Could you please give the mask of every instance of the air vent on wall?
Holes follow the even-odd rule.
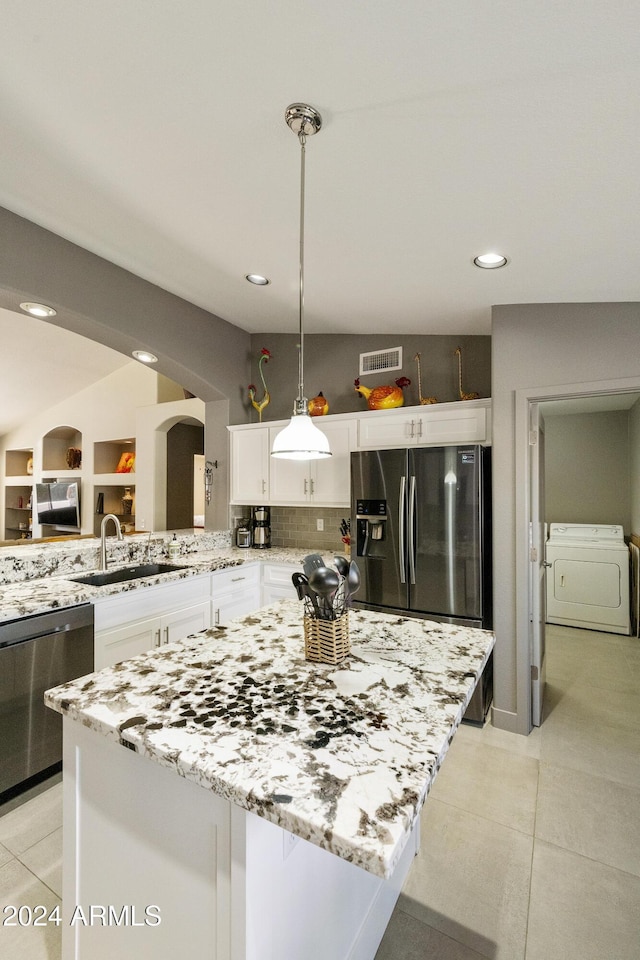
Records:
[[[402,347],[397,347],[384,350],[374,351],[360,354],[360,367],[359,374],[360,376],[395,370],[400,370],[402,367]]]

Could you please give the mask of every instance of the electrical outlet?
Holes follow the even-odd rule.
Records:
[[[300,839],[297,835],[285,830],[283,832],[283,859],[286,859],[290,854]]]
[[[316,522],[316,527],[317,531],[321,532],[324,531],[324,520],[320,518],[318,518]]]

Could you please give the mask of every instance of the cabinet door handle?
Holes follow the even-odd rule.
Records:
[[[410,432],[409,434],[410,438],[414,438],[415,423],[413,419],[410,422]]]
[[[311,495],[314,495],[315,490],[315,486],[314,481],[312,478],[310,481],[310,489]]]
[[[307,495],[308,491],[308,480],[306,477],[304,480],[304,495]]]
[[[161,631],[159,628],[155,633],[155,646],[158,647],[161,645]]]
[[[220,611],[218,607],[215,611],[214,620],[214,625],[217,626],[220,624]]]
[[[266,491],[266,483],[265,479],[262,479],[261,483],[262,485],[262,493],[264,494]]]
[[[165,637],[164,642],[166,645],[169,641],[169,628],[167,625],[164,629],[165,633]]]
[[[417,420],[419,421],[416,421],[418,425],[418,438],[422,440],[423,428],[423,421],[421,420]]]

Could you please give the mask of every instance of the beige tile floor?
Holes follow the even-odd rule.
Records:
[[[632,638],[549,626],[546,710],[543,726],[525,739],[485,725],[484,729],[462,726],[423,810],[422,844],[375,960],[639,960],[640,951],[640,643]],[[52,910],[61,898],[61,785],[58,779],[23,799],[0,807],[0,908],[7,904],[42,904]],[[1,960],[60,960],[60,929],[52,925],[42,928],[0,927]]]
[[[482,730],[464,725],[459,731],[422,813],[422,848],[413,865],[375,960],[640,960],[640,641],[610,634],[550,626],[547,633],[547,683],[544,724],[526,739],[486,726]]]

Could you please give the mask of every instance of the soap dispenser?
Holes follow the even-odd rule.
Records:
[[[169,560],[175,560],[179,558],[180,554],[180,546],[177,540],[176,534],[174,532],[173,538],[170,543],[168,549]]]

